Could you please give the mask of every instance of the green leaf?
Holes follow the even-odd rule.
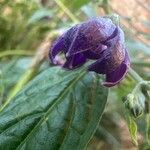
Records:
[[[18,81],[18,80],[20,77],[29,66],[30,62],[31,62],[31,58],[26,57],[28,58],[14,59],[13,59],[9,61],[1,61],[0,64],[1,71],[0,80],[0,103],[3,103],[9,94],[9,93],[11,89]]]
[[[4,79],[5,85],[7,87],[7,91],[8,93],[8,88],[11,88],[18,80],[18,79],[24,72],[29,66],[31,62],[31,58],[27,58],[29,57],[25,58],[25,57],[23,58],[17,59],[13,59],[9,61],[5,62],[1,62],[0,67],[1,67],[2,75]]]
[[[29,25],[31,23],[35,23],[46,17],[50,17],[48,18],[52,17],[53,13],[54,14],[52,10],[43,9],[39,9],[41,10],[37,10],[29,19],[28,21]]]
[[[0,61],[0,106],[2,102],[3,104],[4,102],[8,97],[11,92],[11,91],[15,85],[19,82],[20,77],[24,74],[26,70],[30,71],[30,69],[28,69],[30,66],[32,58],[30,57],[25,57],[21,58],[13,59],[9,61]],[[37,73],[37,74],[47,68],[49,68],[48,64],[46,63],[48,62],[46,62],[42,64],[38,72]]]
[[[17,94],[5,108],[1,111],[0,116],[0,149],[11,150],[17,149],[20,150],[26,149],[31,150],[43,149],[46,150],[55,150],[59,149],[64,150],[68,149],[75,150],[79,149],[80,150],[85,148],[95,131],[100,120],[102,114],[104,110],[107,99],[108,91],[107,89],[100,85],[100,78],[93,73],[87,73],[81,70],[73,71],[65,71],[57,67],[53,67],[43,72],[28,84],[21,92]]]

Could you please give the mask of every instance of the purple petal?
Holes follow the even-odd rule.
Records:
[[[93,41],[97,41],[98,40],[99,42],[106,41],[114,32],[116,28],[116,27],[112,22],[111,20],[107,18],[98,17],[93,19],[92,19],[88,21],[87,22],[82,24],[82,31],[84,35],[85,33],[86,37],[87,37],[93,40]]]
[[[111,40],[112,39],[116,36],[117,36],[118,32],[118,27],[116,27],[112,34],[103,42]]]
[[[66,61],[64,65],[62,66],[65,68],[70,69],[74,69],[81,66],[82,65],[86,62],[86,57],[82,54],[77,54],[66,58]]]
[[[97,49],[97,44],[99,44],[103,41],[105,41],[110,38],[111,35],[111,38],[113,34],[116,29],[116,27],[112,22],[110,19],[103,18],[97,17],[99,18],[91,19],[91,20],[76,26],[72,28],[67,32],[66,37],[66,43],[71,43],[69,47],[67,55],[69,56],[87,51],[95,52]],[[100,54],[102,49],[99,49],[98,53],[97,51],[96,53]],[[73,36],[74,38],[71,37]],[[69,42],[70,41],[72,42]]]
[[[111,39],[105,43],[107,45],[108,49],[106,50],[109,56],[107,60],[106,61],[106,74],[108,74],[112,72],[118,68],[124,60],[125,58],[125,53],[126,49],[125,51],[124,38],[124,34],[122,30],[118,27],[118,32],[117,32],[118,34],[112,39]]]
[[[88,70],[91,71],[93,71],[100,74],[105,74],[106,70],[106,66],[105,68],[106,64],[105,66],[106,60],[104,59],[100,59],[98,60],[94,63],[89,66],[88,65]]]
[[[108,74],[106,74],[106,81],[102,84],[105,85],[107,87],[111,87],[119,83],[125,76],[128,70],[130,63],[129,56],[127,52],[126,50],[126,52],[125,59],[119,67],[114,71]]]
[[[86,51],[82,53],[89,59],[96,60],[94,59],[99,59],[102,55],[103,52],[105,52],[103,51],[107,49],[107,46],[102,44],[98,44],[100,45],[93,47],[93,51]]]
[[[52,46],[49,56],[51,60],[54,64],[57,64],[57,61],[55,60],[56,54],[57,56],[60,52],[65,50],[64,39],[64,35],[61,36],[56,40]]]
[[[95,62],[88,66],[88,70],[91,71],[93,71],[100,74],[106,74],[107,70],[108,70],[107,65],[107,61],[109,58],[110,57],[108,51],[106,50],[104,51],[102,52],[104,53],[102,53],[100,58]]]

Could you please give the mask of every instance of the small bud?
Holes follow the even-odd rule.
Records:
[[[125,105],[127,109],[131,109],[129,108],[133,107],[133,105],[134,95],[130,93],[131,94],[128,94],[125,98]]]
[[[135,119],[136,118],[137,118],[143,114],[143,108],[142,107],[137,105],[138,106],[133,106],[135,107],[131,109],[131,113]]]
[[[131,93],[127,95],[125,103],[125,106],[133,116],[135,118],[136,118],[142,115],[144,108],[144,106],[143,108],[138,98],[136,98],[138,97]]]

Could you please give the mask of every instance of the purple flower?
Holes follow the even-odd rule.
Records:
[[[62,51],[65,55],[65,60],[63,64],[62,63],[62,67],[69,69],[74,69],[81,66],[82,65],[88,60],[93,60],[91,65],[87,66],[89,71],[94,71],[97,73],[102,74],[106,74],[106,80],[103,84],[108,87],[114,86],[122,80],[126,74],[130,64],[128,53],[125,46],[124,41],[124,34],[120,27],[115,25],[110,19],[101,17],[99,17],[89,20],[89,21],[78,24],[71,28],[57,39],[52,46],[51,50],[50,51],[50,57],[51,61],[55,64],[59,64],[58,60],[58,56]]]

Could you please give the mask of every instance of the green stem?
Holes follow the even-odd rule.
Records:
[[[65,12],[74,23],[79,23],[79,21],[72,13],[60,0],[55,0],[56,4]]]
[[[141,76],[137,74],[136,71],[134,71],[131,67],[128,72],[131,77],[138,82],[140,82],[144,81],[142,77],[139,77]]]
[[[2,52],[0,52],[0,58],[10,56],[14,56],[18,55],[25,56],[32,56],[36,53],[28,50],[6,50]]]
[[[110,12],[109,1],[110,0],[103,0],[102,5],[103,8],[106,14],[110,14],[111,10]]]

